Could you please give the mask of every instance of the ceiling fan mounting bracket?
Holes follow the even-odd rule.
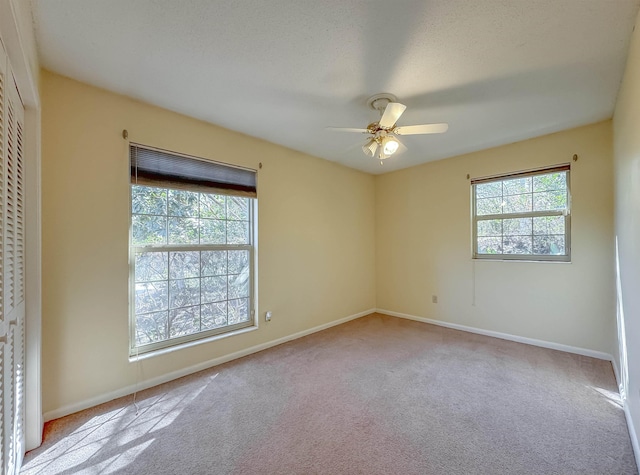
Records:
[[[372,96],[367,99],[367,104],[371,109],[379,111],[381,113],[383,112],[388,104],[393,102],[397,102],[397,98],[395,95],[388,93],[380,93]]]

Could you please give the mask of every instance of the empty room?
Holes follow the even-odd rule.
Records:
[[[277,0],[0,0],[0,474],[638,474],[640,407],[640,0],[365,0],[343,1]]]

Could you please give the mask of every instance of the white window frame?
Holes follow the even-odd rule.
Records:
[[[480,260],[563,262],[571,262],[571,208],[570,167],[568,163],[556,166],[474,179],[471,180],[472,227],[472,258]],[[559,255],[525,254],[479,254],[478,249],[478,238],[477,233],[478,221],[486,220],[543,217],[549,216],[564,216],[565,234],[565,254]],[[566,210],[533,211],[518,213],[505,213],[477,216],[476,211],[476,185],[485,183],[500,182],[516,178],[523,178],[538,175],[552,174],[559,172],[566,172],[567,206]]]
[[[132,190],[136,183],[132,182],[129,187],[129,358],[135,358],[148,354],[159,353],[163,350],[171,350],[206,342],[211,340],[244,332],[251,327],[257,328],[258,324],[256,307],[257,303],[257,281],[255,268],[257,233],[256,223],[257,213],[257,198],[249,197],[249,244],[181,244],[177,245],[165,244],[142,246],[134,246],[133,241],[133,209]],[[208,251],[231,251],[234,250],[244,250],[249,251],[249,321],[209,330],[201,331],[182,336],[142,345],[136,345],[135,279],[135,257],[137,253],[144,252]],[[148,186],[168,190],[179,190],[184,191],[185,187],[162,184],[139,183],[143,186]],[[214,189],[210,191],[199,189],[192,190],[197,192],[231,196],[235,194],[221,193]],[[161,150],[162,152],[193,159],[206,160],[178,153]],[[136,145],[136,147],[157,150],[151,147]],[[171,280],[167,277],[167,283]]]

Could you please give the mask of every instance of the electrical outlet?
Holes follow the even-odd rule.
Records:
[[[265,315],[265,320],[267,321],[271,321],[272,315],[272,311],[267,311]]]
[[[436,304],[438,303],[438,299],[437,295],[432,295],[432,303]]]

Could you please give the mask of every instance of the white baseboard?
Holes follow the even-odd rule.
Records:
[[[632,419],[627,401],[627,396],[622,386],[617,361],[612,358],[612,364],[617,384],[621,395],[625,417],[634,453],[637,466],[640,467],[640,445],[635,427]]]
[[[624,411],[626,420],[633,449],[637,466],[638,466],[640,470],[640,445],[633,421],[629,409],[626,399],[624,402]]]
[[[117,390],[49,411],[44,414],[44,420],[49,421],[125,396],[156,386],[160,384],[240,358],[332,327],[357,319],[375,312],[375,309],[370,309],[331,322],[308,329],[274,340],[206,361],[169,373],[121,388]]]
[[[375,312],[387,315],[431,324],[439,326],[483,335],[506,340],[567,352],[609,361],[613,360],[612,356],[608,353],[551,342],[540,340],[483,329],[416,316],[377,308]]]

